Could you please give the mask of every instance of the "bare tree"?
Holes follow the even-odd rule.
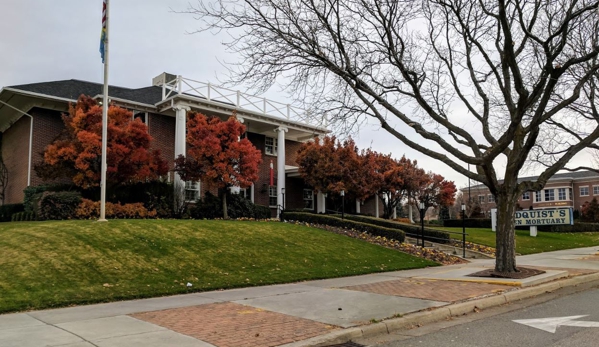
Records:
[[[202,0],[187,10],[201,21],[200,30],[227,30],[233,38],[226,46],[239,55],[240,61],[232,67],[231,82],[243,82],[264,92],[275,83],[282,83],[297,99],[307,101],[315,111],[329,112],[339,130],[367,117],[377,120],[383,128],[409,147],[444,163],[458,172],[487,186],[497,199],[498,214],[496,271],[506,273],[517,271],[515,258],[514,215],[518,198],[523,191],[542,189],[549,178],[562,168],[581,150],[592,145],[599,135],[596,93],[599,48],[598,41],[598,2],[586,0],[497,0],[432,0],[428,1],[386,0]],[[518,177],[526,163],[541,163],[546,166],[536,180],[519,182]],[[465,169],[466,164],[475,165],[476,173]]]

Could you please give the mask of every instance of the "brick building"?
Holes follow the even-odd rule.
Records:
[[[549,179],[543,190],[539,191],[529,191],[524,193],[518,200],[518,204],[521,209],[542,209],[560,207],[572,207],[576,210],[580,210],[585,202],[589,202],[594,198],[599,199],[599,174],[591,171],[558,173]],[[467,187],[461,189],[463,196],[466,201],[471,197],[472,200],[479,203],[482,211],[488,216],[491,209],[496,207],[495,198],[484,185],[475,185],[469,188]],[[519,181],[536,180],[537,177],[526,177],[518,179]]]
[[[236,110],[237,117],[246,127],[246,136],[262,153],[262,163],[259,169],[259,179],[253,186],[240,192],[257,204],[271,206],[274,215],[277,206],[324,210],[324,197],[305,185],[297,173],[296,156],[301,143],[328,133],[322,123],[306,117],[303,112],[289,105],[169,74],[163,73],[152,80],[152,86],[134,89],[114,86],[109,86],[109,97],[111,104],[129,109],[146,124],[153,139],[153,147],[159,149],[172,168],[174,158],[186,152],[186,115],[189,110],[226,119]],[[27,186],[43,184],[33,170],[34,165],[41,161],[43,149],[56,138],[64,127],[61,116],[82,93],[101,102],[103,84],[77,80],[63,80],[5,87],[0,90],[0,131],[2,135],[2,155],[9,177],[4,204],[23,202],[23,191]],[[185,185],[185,194],[189,201],[203,195],[206,189],[201,183],[179,182]],[[272,160],[274,171],[274,185],[270,187],[270,166]],[[179,178],[172,171],[167,179],[177,182]],[[321,206],[317,207],[317,200],[321,201]]]

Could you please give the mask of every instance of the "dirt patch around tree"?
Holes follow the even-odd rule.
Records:
[[[481,271],[467,275],[467,276],[472,277],[502,278],[515,279],[523,279],[546,273],[546,271],[532,268],[518,267],[516,272],[507,273],[503,272],[497,272],[493,269],[489,269]]]

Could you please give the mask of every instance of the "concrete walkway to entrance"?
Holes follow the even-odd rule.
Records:
[[[288,284],[192,294],[4,315],[0,315],[0,346],[59,346],[68,347],[115,346],[148,347],[171,346],[263,347],[270,346],[322,346],[390,332],[411,325],[417,325],[511,302],[568,286],[591,282],[599,283],[599,247],[584,248],[544,253],[517,257],[518,265],[543,269],[547,273],[522,280],[507,280],[470,277],[466,275],[494,266],[494,259],[474,260],[468,264],[402,271]]]

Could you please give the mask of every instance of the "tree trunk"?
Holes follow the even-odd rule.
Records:
[[[227,203],[226,199],[227,195],[226,193],[226,189],[222,189],[224,190],[224,192],[220,194],[222,194],[222,199],[221,197],[222,202],[223,212],[223,219],[228,219],[227,207]]]
[[[496,246],[496,258],[495,271],[505,273],[516,272],[515,233],[515,218],[516,206],[519,195],[518,191],[513,192],[505,191],[501,191],[496,195],[497,203],[497,213]]]

